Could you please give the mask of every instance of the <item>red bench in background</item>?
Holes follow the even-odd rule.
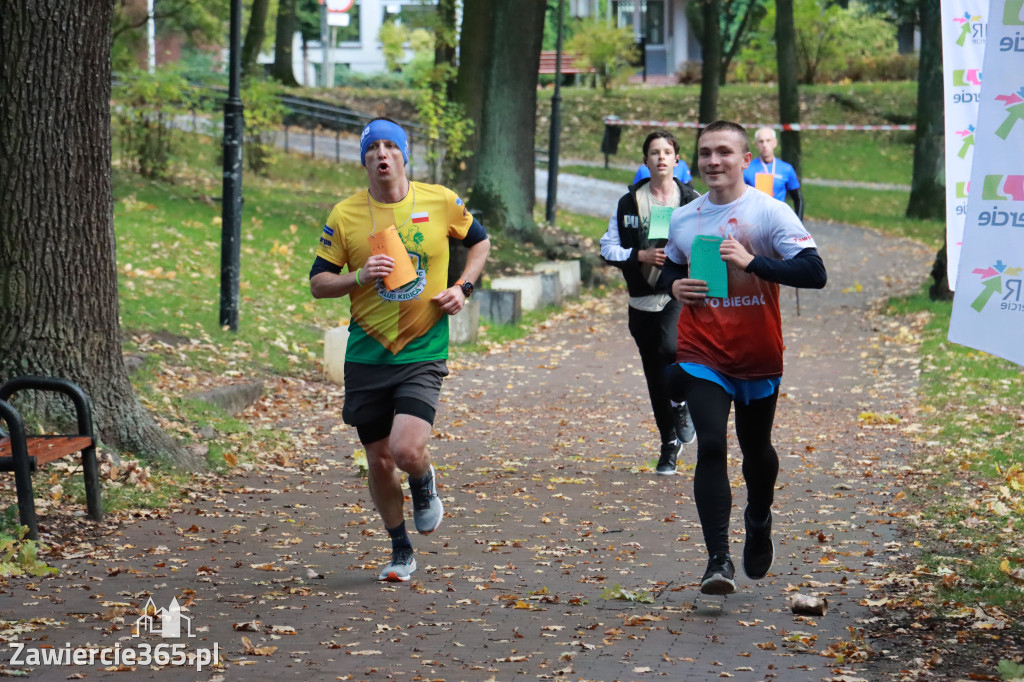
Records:
[[[581,55],[577,53],[567,53],[563,52],[561,62],[561,73],[564,75],[575,75],[595,72],[594,67],[577,66],[577,62],[581,59]],[[539,74],[556,74],[557,56],[556,51],[542,51],[540,54],[540,63],[538,71]]]

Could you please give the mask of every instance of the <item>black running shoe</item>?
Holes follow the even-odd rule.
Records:
[[[677,461],[678,456],[682,449],[683,445],[679,440],[674,440],[661,445],[660,455],[656,470],[657,475],[673,475],[676,473]]]
[[[696,439],[696,432],[692,422],[688,408],[687,403],[683,402],[674,408],[675,414],[675,428],[678,440],[682,443],[687,445],[693,443]]]
[[[734,578],[734,566],[730,556],[726,554],[716,554],[710,558],[707,569],[701,581],[700,590],[701,594],[716,595],[725,595],[732,594],[736,589],[736,584]]]
[[[772,517],[770,510],[767,520],[761,523],[755,523],[750,519],[748,506],[744,513],[746,536],[743,554],[743,569],[748,578],[755,580],[763,579],[771,568],[774,558],[774,545],[771,537]]]

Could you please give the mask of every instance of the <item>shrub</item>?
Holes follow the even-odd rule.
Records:
[[[262,175],[266,173],[274,150],[274,133],[281,126],[286,109],[279,99],[283,89],[276,81],[254,78],[246,79],[241,95],[245,107],[244,116],[245,121],[244,158],[249,169],[254,172]]]
[[[566,44],[565,51],[580,54],[579,65],[594,68],[599,82],[604,90],[610,90],[615,78],[620,72],[628,70],[629,65],[637,61],[638,52],[630,29],[607,26],[602,20],[589,20],[579,24],[570,40]]]
[[[866,80],[892,73],[901,76],[907,73],[909,65],[896,54],[895,27],[891,23],[858,5],[845,9],[826,0],[808,0],[794,4],[794,19],[797,36],[796,47],[800,82],[805,84],[846,80]],[[777,71],[774,35],[775,5],[770,4],[765,18],[751,35],[749,43],[736,58],[736,76],[738,80],[751,82],[776,80]]]
[[[153,75],[137,68],[131,69],[116,86],[113,93],[115,103],[113,120],[120,138],[120,149],[130,168],[147,178],[161,178],[167,176],[176,141],[182,132],[172,125],[175,118],[187,115],[196,103],[190,86],[175,65],[157,68]]]

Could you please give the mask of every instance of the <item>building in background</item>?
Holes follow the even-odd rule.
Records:
[[[595,17],[622,27],[631,27],[637,43],[644,46],[646,74],[654,80],[670,80],[689,60],[700,60],[700,46],[690,27],[685,14],[686,5],[693,0],[569,0],[566,5],[568,17]],[[334,31],[334,41],[328,40],[330,61],[336,74],[346,70],[362,73],[379,73],[386,69],[384,56],[378,36],[385,22],[396,21],[413,28],[429,25],[435,8],[418,0],[332,0],[328,3]],[[308,41],[304,51],[301,37],[296,33],[292,50],[296,79],[303,85],[316,85],[321,82],[319,77],[324,51],[319,41]],[[272,61],[272,55],[265,55],[260,61]],[[348,7],[340,12],[337,7]]]

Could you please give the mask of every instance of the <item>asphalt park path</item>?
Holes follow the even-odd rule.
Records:
[[[885,420],[858,420],[858,414],[906,414],[909,389],[916,380],[916,351],[898,321],[876,315],[878,301],[916,287],[932,256],[918,245],[839,225],[810,224],[830,273],[826,290],[801,292],[799,317],[791,290],[783,294],[787,357],[774,440],[782,461],[775,507],[776,562],[768,578],[752,583],[738,571],[738,593],[727,597],[701,597],[696,587],[706,562],[692,496],[693,445],[686,448],[677,477],[654,476],[657,441],[637,355],[626,328],[625,293],[573,302],[529,337],[484,355],[462,354],[452,361],[430,447],[446,512],[445,522],[432,536],[413,536],[419,568],[409,584],[376,582],[390,545],[350,456],[359,448],[353,431],[340,423],[340,392],[332,386],[309,384],[306,404],[272,405],[282,397],[271,393],[262,405],[291,411],[291,427],[312,442],[302,461],[282,462],[230,479],[222,489],[195,489],[186,505],[128,523],[79,524],[76,537],[49,537],[59,548],[58,577],[10,579],[0,596],[0,619],[5,621],[3,636],[33,646],[139,649],[142,644],[184,643],[188,653],[217,646],[222,665],[197,672],[194,667],[13,665],[8,651],[0,664],[38,680],[91,679],[246,680],[710,680],[887,680],[914,652],[877,650],[866,661],[860,627],[882,615],[871,610],[869,585],[908,550],[898,533],[898,493],[889,474],[902,466],[910,444]],[[177,598],[195,637],[132,636],[136,618],[150,596],[158,608]],[[734,558],[742,553],[743,487],[734,439],[730,440]],[[825,616],[794,616],[786,602],[793,592],[827,597]]]

